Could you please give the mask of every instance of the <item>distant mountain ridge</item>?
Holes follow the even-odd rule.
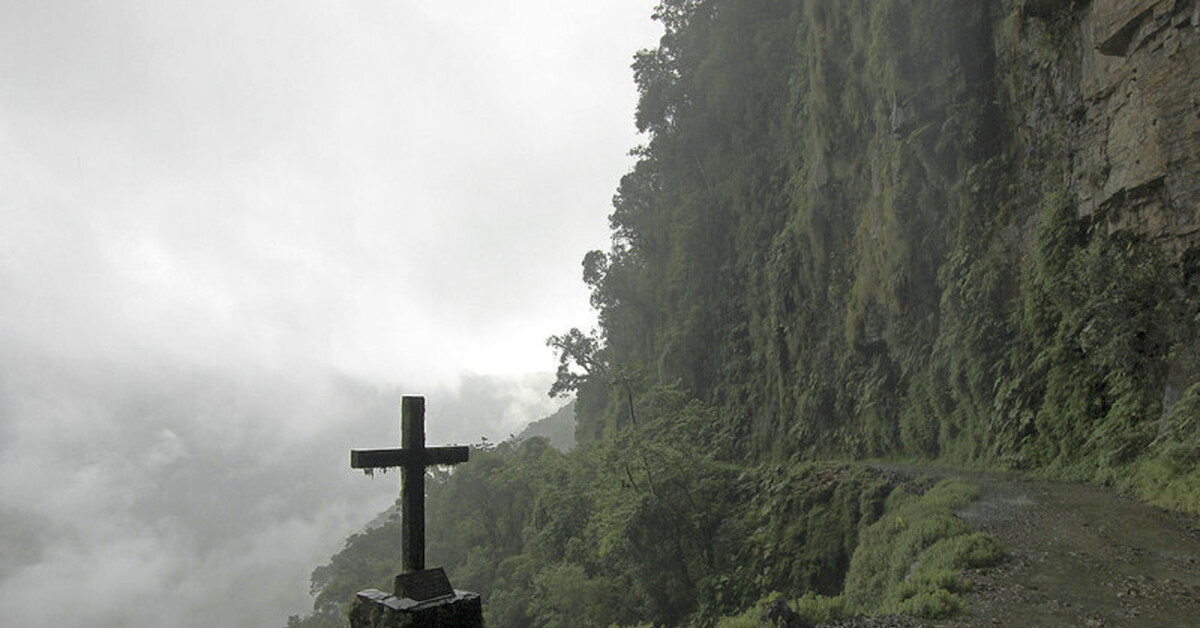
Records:
[[[572,400],[552,414],[527,425],[524,430],[513,439],[518,442],[537,437],[545,437],[554,448],[563,452],[569,451],[575,447],[575,402]]]

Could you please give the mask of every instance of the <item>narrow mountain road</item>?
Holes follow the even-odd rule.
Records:
[[[1200,518],[1166,511],[1087,485],[1029,478],[1018,475],[879,465],[905,474],[961,477],[982,487],[980,498],[958,513],[970,525],[993,534],[1005,547],[1009,558],[997,567],[967,572],[975,590],[963,595],[964,611],[953,620],[928,623],[935,626],[1092,627],[1200,627]]]

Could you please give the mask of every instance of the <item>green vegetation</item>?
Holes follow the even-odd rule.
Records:
[[[957,574],[964,569],[991,566],[1003,558],[1003,550],[992,536],[970,529],[952,513],[976,497],[977,489],[960,481],[948,480],[940,483],[919,497],[900,492],[893,495],[884,517],[864,532],[847,574],[844,594],[850,605],[875,611],[904,613],[927,617],[942,617],[957,608],[957,601],[953,594],[966,587]]]
[[[798,596],[800,613],[812,617],[903,611],[931,617],[940,614],[934,604],[956,605],[960,570],[994,561],[1000,549],[990,537],[969,531],[952,513],[974,495],[961,483],[914,482],[855,463],[739,464],[730,458],[733,450],[710,447],[726,438],[714,431],[723,423],[714,411],[671,388],[647,392],[634,401],[638,424],[628,426],[612,437],[562,454],[540,438],[475,447],[469,464],[430,473],[427,507],[428,563],[445,566],[456,587],[482,592],[488,626],[628,626],[647,621],[656,626],[711,626],[749,608],[747,619],[766,601]],[[312,574],[316,613],[292,622],[291,628],[339,625],[355,592],[368,587],[386,588],[399,566],[399,523],[395,520],[350,538],[345,548]]]
[[[905,614],[927,618],[941,618],[953,613],[960,607],[957,594],[971,586],[959,576],[961,570],[994,565],[1003,558],[1003,550],[991,535],[971,530],[952,513],[975,497],[977,489],[960,481],[948,480],[940,483],[921,495],[911,495],[908,487],[898,486],[887,499],[885,509],[877,520],[861,529],[858,543],[854,548],[840,593],[829,596],[810,591],[786,605],[790,610],[810,622],[828,622],[864,614]],[[738,615],[722,618],[717,624],[717,628],[771,627],[763,618],[780,598],[778,593],[773,593]]]

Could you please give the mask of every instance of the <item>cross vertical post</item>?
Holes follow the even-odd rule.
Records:
[[[405,573],[421,572],[425,569],[424,489],[425,467],[437,465],[450,465],[468,461],[469,447],[461,446],[425,448],[425,399],[420,396],[403,396],[401,407],[401,449],[351,450],[351,467],[355,469],[373,470],[400,467],[401,471],[402,564]]]
[[[405,572],[424,570],[424,551],[425,547],[424,522],[425,431],[424,426],[425,405],[423,397],[405,396],[402,400],[401,439],[402,449],[412,452],[407,464],[402,467],[401,483],[401,516],[404,531],[401,546],[403,568]]]

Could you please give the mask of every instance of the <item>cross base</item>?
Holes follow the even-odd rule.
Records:
[[[358,593],[349,611],[350,628],[479,628],[483,627],[481,598],[478,594],[454,589],[453,595],[420,602],[404,597],[399,597],[374,589],[369,589]]]

